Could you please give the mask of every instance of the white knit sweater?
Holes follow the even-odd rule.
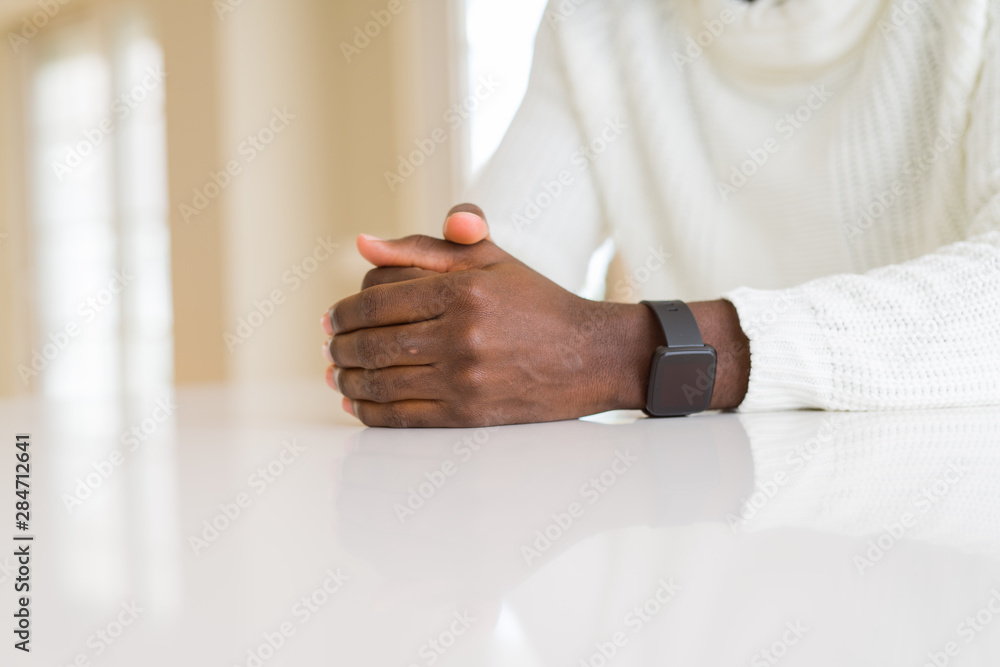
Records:
[[[612,238],[627,275],[609,286],[609,300],[726,298],[734,304],[751,343],[751,378],[743,410],[799,408],[862,410],[1000,404],[1000,0],[758,0],[751,4],[727,0],[552,0],[540,30],[529,92],[507,136],[469,197],[486,209],[496,243],[570,290],[581,290],[593,251]]]

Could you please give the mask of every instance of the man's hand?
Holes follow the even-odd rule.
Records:
[[[368,274],[361,292],[337,303],[323,319],[323,328],[332,336],[324,350],[331,362],[327,381],[345,395],[344,408],[369,426],[415,427],[478,426],[570,419],[611,409],[638,409],[644,406],[651,355],[665,340],[652,312],[646,306],[587,301],[570,293],[502,251],[489,240],[485,220],[474,206],[450,214],[444,234],[468,245],[418,235],[391,242],[361,236],[358,250],[377,267]],[[731,407],[714,401],[712,407]],[[720,353],[720,373],[725,364]]]

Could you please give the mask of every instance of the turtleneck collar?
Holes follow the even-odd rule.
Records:
[[[728,24],[706,52],[713,63],[725,74],[749,84],[791,84],[818,80],[847,65],[862,49],[890,0],[737,0],[682,0],[679,4],[692,36],[705,29],[705,21],[714,21],[726,10],[735,14],[735,20]]]

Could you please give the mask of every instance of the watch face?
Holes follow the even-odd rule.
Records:
[[[647,411],[655,416],[682,416],[706,410],[711,402],[716,369],[716,354],[714,349],[708,346],[697,348],[672,348],[662,347],[657,350],[652,363],[647,404]]]

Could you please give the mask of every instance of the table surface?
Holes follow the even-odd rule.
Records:
[[[418,666],[793,665],[1000,665],[1000,410],[989,409],[870,414],[823,413],[711,414],[676,420],[649,420],[632,413],[612,413],[593,420],[472,430],[366,430],[339,411],[339,398],[315,382],[256,387],[199,388],[121,399],[0,401],[5,446],[0,464],[9,527],[0,538],[13,546],[14,433],[31,433],[32,653],[14,652],[9,629],[0,664],[20,665]],[[0,552],[0,612],[12,627],[16,566],[11,545]]]

